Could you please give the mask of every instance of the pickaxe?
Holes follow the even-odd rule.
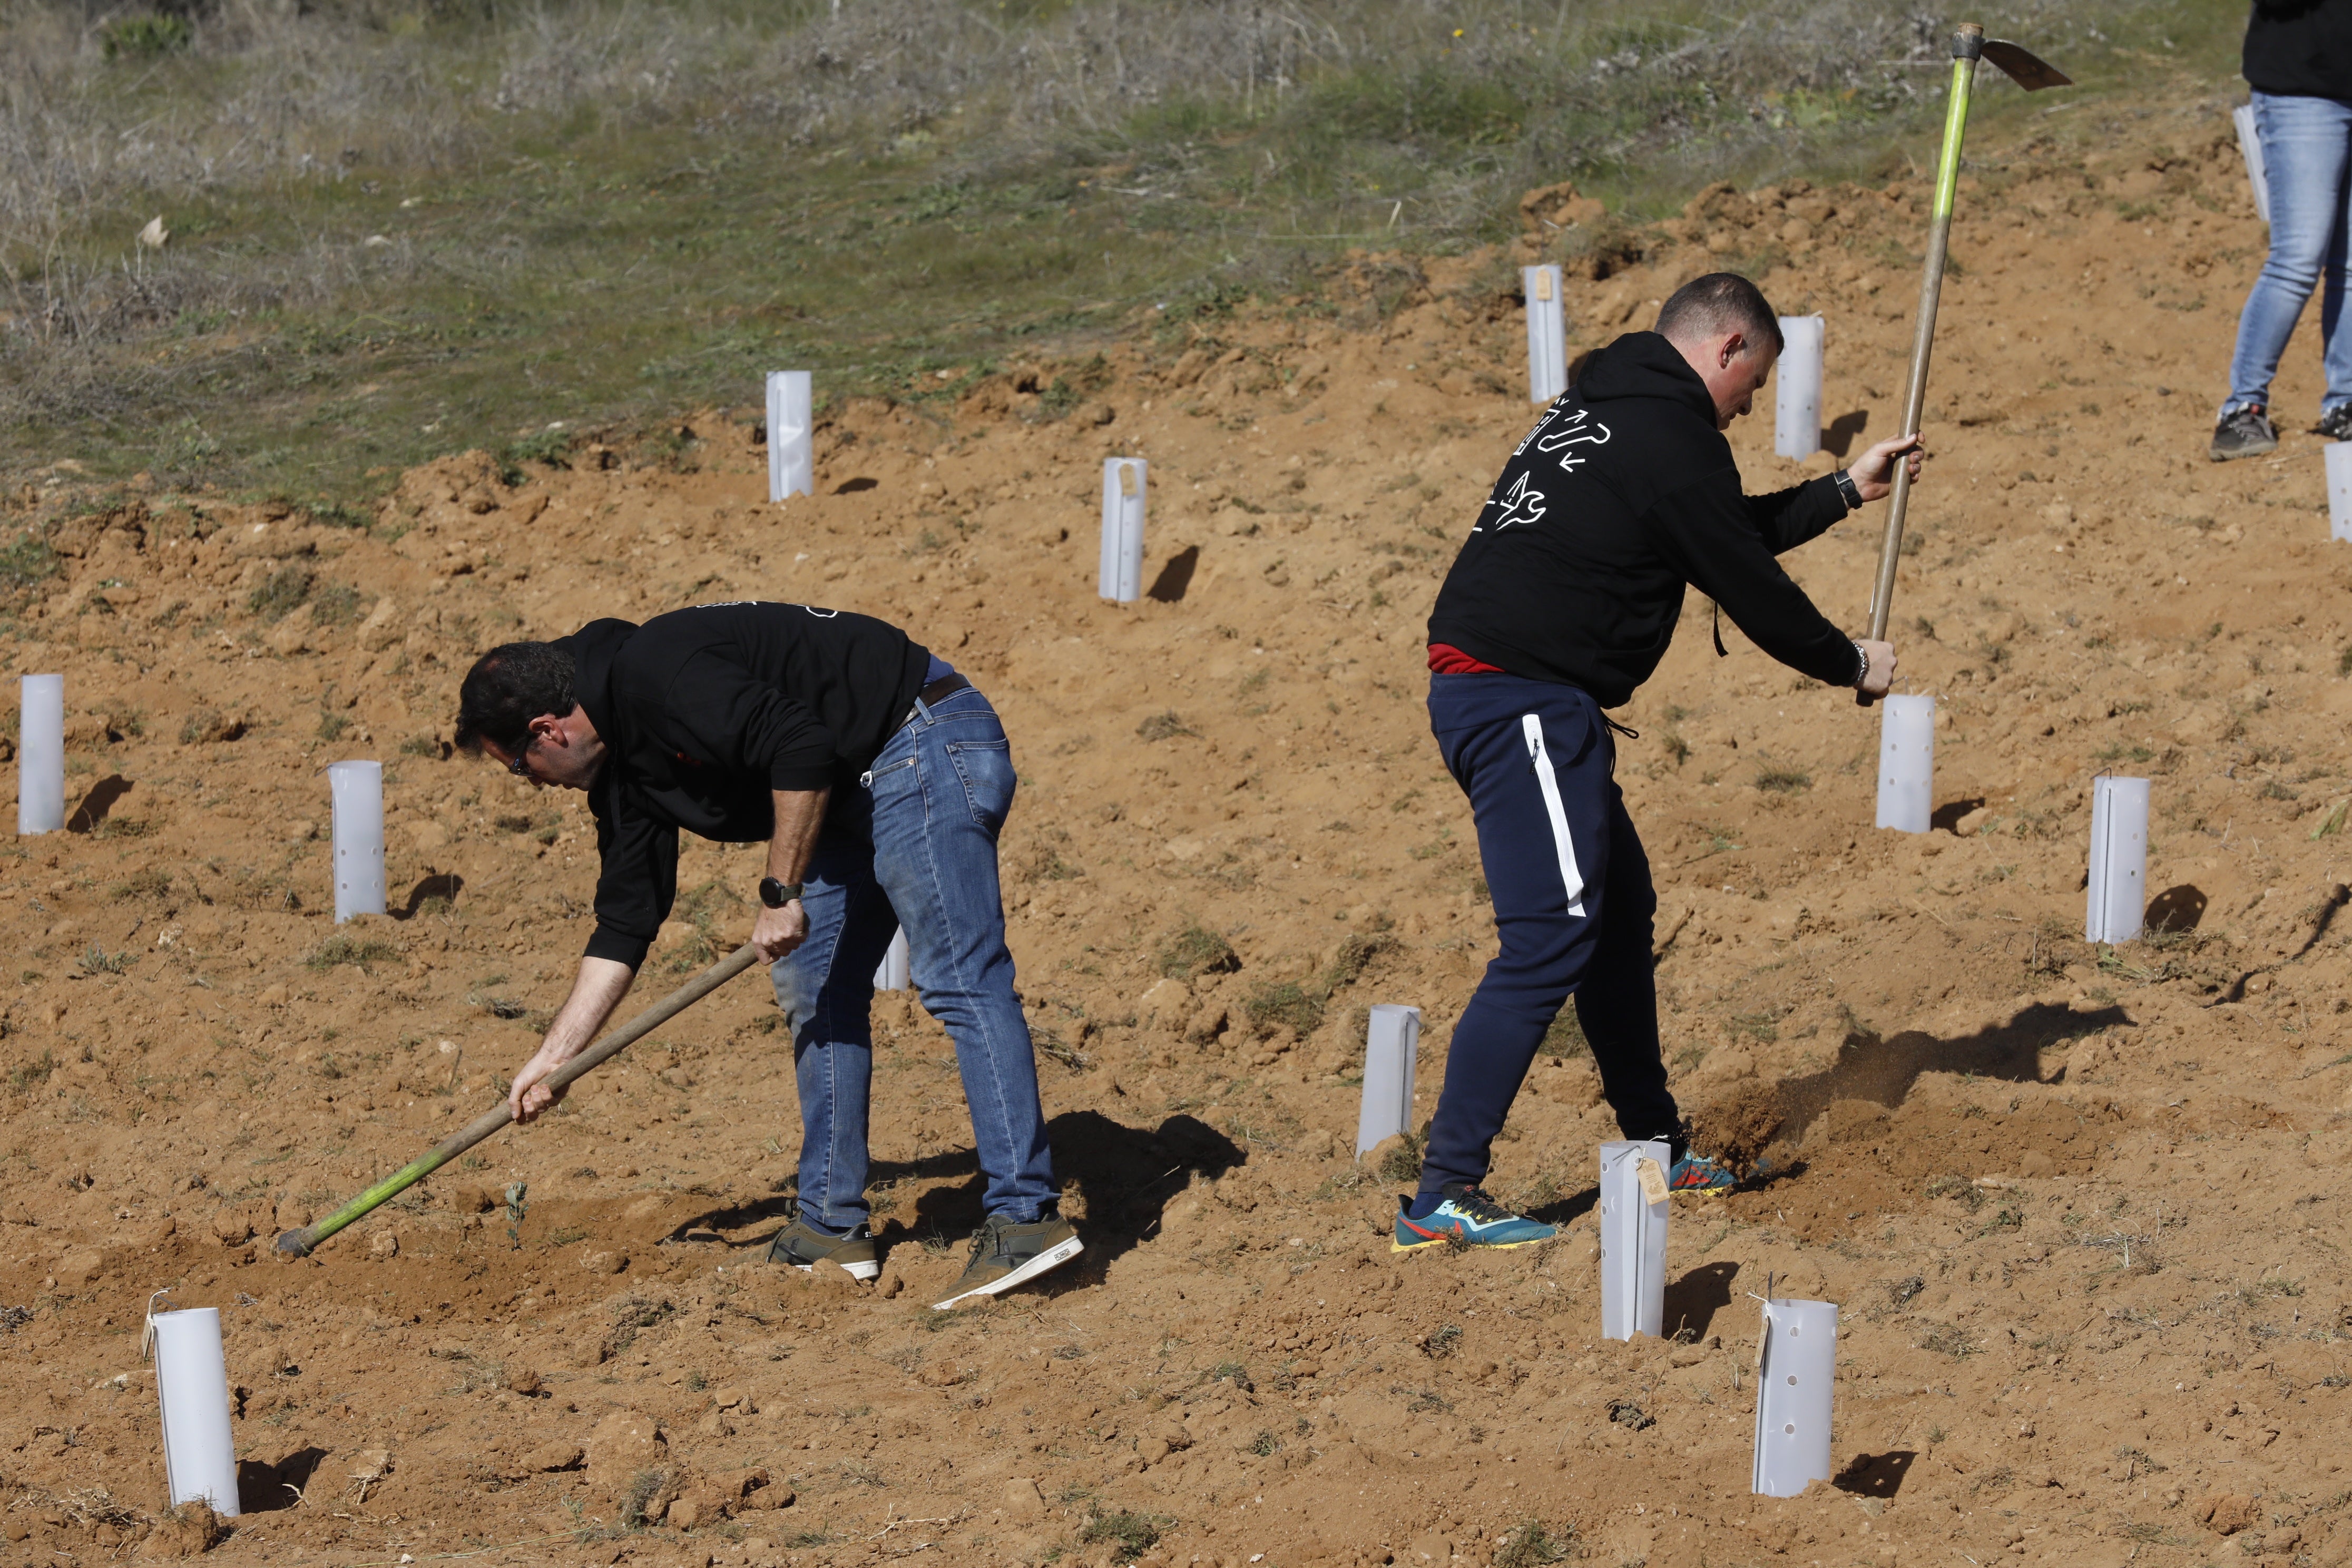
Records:
[[[1920,428],[1962,147],[1978,58],[1989,60],[2028,92],[2073,84],[2070,78],[2014,43],[1986,39],[1980,24],[1960,24],[1951,38],[1952,63],[1948,106],[1923,271],[1920,299],[1900,432],[1912,435]],[[1868,636],[1874,640],[1885,639],[1911,484],[1907,463],[1896,461],[1881,557],[1871,604]]]

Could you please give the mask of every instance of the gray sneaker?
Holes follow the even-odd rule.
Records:
[[[2223,416],[2217,424],[2210,447],[2210,457],[2216,462],[2270,453],[2278,446],[2276,431],[2266,416],[2266,411],[2258,405],[2238,408]]]
[[[995,1295],[1041,1275],[1078,1256],[1084,1247],[1069,1221],[1053,1216],[1028,1224],[1017,1224],[1004,1215],[991,1215],[973,1235],[971,1250],[965,1270],[944,1298],[933,1303],[936,1310],[949,1309],[970,1298]]]
[[[862,1224],[846,1236],[834,1237],[815,1228],[795,1213],[793,1222],[772,1238],[766,1255],[768,1261],[789,1265],[807,1273],[818,1260],[831,1259],[859,1281],[870,1281],[879,1274],[878,1258],[868,1227]]]

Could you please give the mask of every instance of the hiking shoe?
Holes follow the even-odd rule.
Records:
[[[974,1233],[967,1268],[944,1298],[933,1303],[935,1310],[947,1310],[970,1298],[995,1295],[1039,1276],[1078,1256],[1084,1248],[1070,1222],[1055,1215],[1026,1224],[1016,1223],[1004,1215],[992,1215]]]
[[[2210,457],[2216,462],[2268,453],[2277,448],[2277,435],[2263,408],[2249,405],[2224,415],[2217,424],[2210,447]]]
[[[1737,1177],[1730,1169],[1713,1158],[1693,1152],[1687,1152],[1675,1163],[1669,1173],[1668,1185],[1670,1193],[1702,1194],[1727,1191],[1737,1184]]]
[[[2332,440],[2339,441],[2352,439],[2352,402],[2325,411],[2309,433]]]
[[[861,1224],[846,1236],[835,1237],[813,1226],[796,1213],[793,1221],[772,1238],[766,1255],[767,1261],[789,1265],[806,1273],[818,1260],[828,1259],[837,1263],[858,1281],[872,1281],[879,1273],[878,1257],[867,1226]]]
[[[1413,1199],[1401,1196],[1391,1251],[1400,1252],[1449,1243],[1475,1247],[1509,1248],[1548,1240],[1557,1234],[1556,1227],[1510,1213],[1475,1186],[1450,1182],[1442,1187],[1442,1201],[1428,1215],[1417,1218],[1411,1215]]]

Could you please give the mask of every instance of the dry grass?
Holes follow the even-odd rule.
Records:
[[[1062,5],[896,0],[460,5],[457,0],[321,0],[293,14],[267,0],[216,0],[183,29],[80,0],[0,0],[0,412],[37,456],[75,455],[103,472],[350,497],[361,468],[417,461],[484,427],[609,418],[741,397],[761,369],[793,362],[825,370],[829,385],[910,393],[932,370],[1150,313],[1173,331],[1241,290],[1314,291],[1319,268],[1353,244],[1429,251],[1516,233],[1522,189],[1569,177],[1636,218],[1669,210],[1706,179],[1905,168],[1895,138],[1929,135],[1941,46],[1932,25],[1856,0],[1742,6],[1643,0],[1461,0],[1436,13],[1423,0],[1076,0]],[[2060,12],[2012,0],[1986,13],[2092,79],[2172,42],[2225,62],[2231,20],[2156,0],[2097,0]],[[173,237],[157,250],[133,239],[159,214]]]

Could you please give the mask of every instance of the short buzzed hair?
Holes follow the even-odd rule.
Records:
[[[1783,350],[1784,342],[1775,311],[1752,280],[1736,273],[1720,272],[1705,275],[1681,286],[1663,303],[1654,330],[1668,338],[1707,337],[1735,331],[1744,333],[1752,347],[1769,342],[1775,357]]]

